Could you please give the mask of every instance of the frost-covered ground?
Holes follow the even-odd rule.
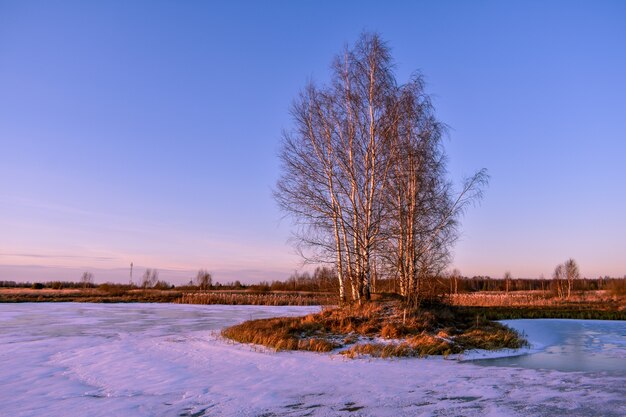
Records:
[[[505,416],[509,415],[534,416],[626,416],[626,372],[572,372],[477,365],[473,363],[439,359],[368,360],[345,360],[338,356],[300,352],[268,353],[248,346],[230,344],[216,336],[215,331],[224,326],[251,318],[283,315],[304,314],[315,309],[302,307],[216,306],[149,304],[8,304],[0,305],[0,416],[9,416],[305,416],[365,415],[370,416]],[[556,342],[545,337],[544,345],[536,348],[545,350]],[[623,348],[611,343],[611,348],[623,353]],[[531,340],[543,336],[529,333]]]

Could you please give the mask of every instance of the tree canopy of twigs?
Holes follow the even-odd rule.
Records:
[[[449,263],[451,247],[458,235],[458,220],[466,206],[479,197],[487,181],[486,170],[479,171],[465,181],[460,191],[454,192],[452,183],[446,178],[446,158],[442,143],[445,127],[436,119],[430,97],[426,94],[422,75],[416,74],[405,84],[397,84],[390,49],[377,34],[363,33],[353,47],[346,47],[333,61],[331,79],[329,85],[319,86],[311,82],[299,94],[292,106],[293,129],[284,133],[280,154],[282,172],[274,194],[279,205],[297,224],[293,239],[306,261],[318,263],[332,263],[336,267],[340,299],[369,300],[373,280],[376,276],[397,278],[400,293],[409,300],[418,301],[427,291],[426,280],[441,273]]]

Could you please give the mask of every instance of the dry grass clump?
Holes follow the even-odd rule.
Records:
[[[409,311],[407,316],[404,310],[388,318],[384,323],[381,329],[381,336],[384,338],[394,339],[431,330],[439,323],[445,322],[450,318],[441,310],[437,315],[433,311],[423,310],[418,313],[414,311]]]
[[[385,314],[385,306],[380,304],[369,303],[359,306],[348,306],[343,308],[327,309],[316,315],[311,318],[321,325],[327,332],[335,334],[346,334],[373,335],[379,333],[381,327],[384,323],[383,318]]]
[[[459,353],[461,350],[459,346],[455,344],[450,340],[424,333],[404,339],[398,343],[372,343],[356,344],[340,352],[342,354],[350,358],[354,358],[360,356],[367,356],[384,358],[397,357],[423,357],[433,355],[441,355],[446,356],[453,353]]]
[[[360,356],[366,356],[382,358],[401,357],[405,357],[414,356],[412,351],[406,343],[394,344],[372,343],[365,343],[363,344],[356,344],[349,348],[340,352],[343,355],[350,358],[356,358]]]
[[[437,306],[426,309],[406,309],[399,302],[385,303],[369,303],[364,305],[330,309],[303,317],[266,319],[249,321],[223,330],[222,336],[244,343],[260,344],[277,350],[303,350],[327,352],[340,348],[345,348],[340,353],[351,358],[365,355],[373,357],[421,357],[429,355],[448,355],[468,349],[494,349],[522,347],[525,342],[516,332],[500,324],[491,322],[480,316],[469,315],[448,306]],[[373,338],[383,338],[387,341],[373,342]]]
[[[263,345],[278,350],[304,350],[320,352],[328,352],[339,346],[328,339],[321,325],[313,320],[308,316],[303,317],[292,317],[252,320],[227,328],[222,331],[223,336],[242,343],[249,343]]]
[[[388,302],[384,303],[368,303],[360,306],[356,305],[332,309],[326,309],[317,315],[313,315],[314,319],[322,325],[327,332],[335,334],[354,334],[364,336],[377,336],[385,338],[398,338],[433,330],[436,327],[454,325],[455,317],[448,307],[441,307],[430,309],[416,309],[402,308],[400,304],[395,302]]]
[[[494,323],[490,326],[471,329],[455,337],[455,342],[464,349],[481,349],[492,350],[506,348],[518,348],[527,345],[527,342],[516,333],[512,331],[508,328],[498,323]]]
[[[519,348],[528,344],[517,333],[495,322],[492,326],[471,328],[464,332],[457,335],[451,335],[444,331],[440,331],[436,334],[423,333],[406,338],[399,343],[373,343],[355,344],[340,353],[348,357],[353,358],[360,356],[367,356],[384,358],[395,357],[422,357],[436,355],[447,356],[451,354],[459,353],[469,349],[479,349],[494,350],[506,348]]]
[[[413,351],[417,352],[418,356],[438,355],[442,355],[446,356],[452,353],[457,353],[461,351],[457,345],[449,339],[443,338],[439,336],[424,333],[407,339],[407,343]]]

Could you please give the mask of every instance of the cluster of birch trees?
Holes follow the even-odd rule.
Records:
[[[373,279],[379,276],[397,279],[399,293],[410,300],[418,301],[425,291],[424,284],[428,278],[438,275],[449,263],[451,246],[457,236],[458,219],[467,204],[479,197],[488,177],[483,169],[466,180],[460,191],[455,192],[446,177],[446,160],[442,142],[445,128],[435,117],[430,98],[425,92],[422,76],[415,75],[404,85],[396,82],[390,50],[377,34],[363,33],[353,47],[347,47],[333,61],[331,79],[327,85],[318,86],[310,82],[292,104],[293,129],[284,133],[280,154],[282,172],[274,194],[281,208],[293,218],[298,227],[294,237],[300,252],[308,261],[333,263],[336,267],[340,300],[369,300]]]
[[[574,259],[570,258],[562,264],[557,265],[553,273],[553,279],[556,291],[558,297],[570,299],[574,281],[580,279],[580,274],[578,265]]]

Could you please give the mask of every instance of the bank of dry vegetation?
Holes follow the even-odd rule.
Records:
[[[80,289],[76,288],[68,289],[52,289],[46,288],[42,289],[22,288],[0,288],[0,303],[45,302],[82,302],[105,303],[125,303],[136,302],[159,303],[169,303],[174,302],[181,297],[181,291],[152,289],[141,289],[131,288],[125,285],[111,284],[103,284],[96,288],[92,288]]]
[[[175,302],[182,304],[202,304],[247,305],[288,306],[305,306],[328,305],[337,304],[337,295],[329,293],[287,291],[269,292],[255,292],[241,291],[237,292],[217,291],[205,291],[203,292],[195,292],[185,293]]]
[[[305,316],[252,320],[224,329],[221,335],[238,342],[262,345],[277,350],[303,350],[321,352],[335,351],[349,357],[366,355],[374,357],[421,357],[429,355],[447,355],[462,352],[469,349],[486,349],[519,348],[526,344],[525,340],[513,330],[498,323],[487,320],[483,316],[470,314],[451,306],[441,304],[427,308],[406,308],[398,302],[385,302],[326,309],[319,313]]]
[[[565,299],[552,296],[541,291],[521,291],[508,293],[502,292],[483,292],[468,294],[451,295],[451,303],[468,314],[481,315],[491,320],[552,318],[575,319],[626,320],[626,296],[610,289],[599,291],[578,292]]]

